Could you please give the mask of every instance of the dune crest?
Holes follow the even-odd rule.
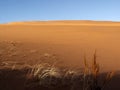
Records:
[[[17,22],[12,22],[5,24],[1,24],[4,25],[76,25],[89,26],[120,26],[120,22],[105,21],[97,21],[83,20],[63,20],[59,21],[31,21]]]

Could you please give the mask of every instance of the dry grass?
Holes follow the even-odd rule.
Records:
[[[62,69],[53,65],[49,65],[48,63],[34,65],[30,71],[28,72],[27,76],[28,80],[27,83],[24,84],[27,85],[28,88],[32,86],[30,85],[39,86],[45,87],[53,89],[55,88],[66,87],[70,87],[70,90],[104,90],[104,89],[108,84],[114,75],[114,72],[111,72],[107,73],[107,74],[104,80],[103,79],[103,84],[101,85],[99,85],[100,65],[99,67],[99,63],[98,65],[96,58],[97,60],[96,51],[93,56],[92,65],[88,65],[88,63],[86,59],[86,57],[84,57],[84,67],[82,70],[81,68],[77,69],[71,68],[73,69],[66,68],[62,68]]]
[[[96,50],[95,53],[94,53],[91,67],[90,68],[86,60],[86,56],[84,59],[84,79],[83,90],[103,90],[108,84],[112,78],[114,76],[115,72],[108,72],[106,76],[105,80],[104,80],[102,85],[99,85],[99,79],[100,71],[100,67],[98,63],[97,62],[97,61]]]
[[[62,67],[56,65],[60,63],[61,63],[58,59],[56,55],[54,55],[47,53],[44,54],[40,63],[35,65],[31,65],[20,63],[7,61],[3,62],[1,61],[0,63],[1,67],[6,68],[8,68],[12,70],[10,71],[21,70],[27,69],[27,73],[25,77],[26,77],[25,87],[29,88],[28,89],[32,88],[32,90],[36,87],[45,87],[49,89],[53,89],[57,88],[56,90],[59,88],[69,87],[70,88],[65,90],[104,90],[106,86],[107,86],[114,75],[114,72],[108,72],[105,78],[102,82],[102,85],[99,84],[99,76],[101,75],[100,70],[100,66],[97,62],[96,50],[93,56],[92,63],[93,64],[89,64],[89,63],[86,58],[86,54],[84,57],[84,68],[78,68]],[[12,42],[11,41],[12,46],[15,46],[17,44]],[[30,51],[33,52],[35,52],[35,50]]]

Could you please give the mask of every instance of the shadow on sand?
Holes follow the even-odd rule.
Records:
[[[28,71],[28,69],[17,70],[5,69],[0,69],[0,90],[71,90],[71,86],[73,86],[68,82],[70,82],[68,77],[67,79],[66,77],[66,81],[65,83],[67,84],[61,85],[60,84],[61,84],[61,80],[59,80],[58,79],[57,84],[59,84],[59,85],[56,85],[51,88],[43,86],[40,86],[38,82],[38,84],[34,84],[34,83],[29,84],[29,86],[26,85],[26,81],[28,83],[33,82],[37,82],[37,80],[28,80],[26,77],[26,75]],[[110,82],[108,84],[104,89],[105,90],[120,90],[120,72],[117,72]],[[80,82],[79,78],[81,77],[75,77],[74,85],[76,85],[76,88],[72,89],[73,90],[82,90],[82,86],[81,88],[82,84],[83,86],[82,82]],[[102,81],[106,74],[107,73],[103,73],[98,77],[100,77],[99,80],[100,86],[102,83]]]

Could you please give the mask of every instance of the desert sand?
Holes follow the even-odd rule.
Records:
[[[101,73],[111,71],[118,71],[117,75],[116,76],[111,83],[105,90],[118,90],[120,89],[119,85],[120,77],[119,79],[120,63],[120,22],[96,21],[77,21],[73,20],[75,21],[39,21],[19,22],[15,22],[3,24],[0,24],[0,84],[1,84],[0,88],[3,90],[41,90],[39,89],[42,87],[35,89],[35,87],[31,89],[25,89],[24,87],[26,80],[28,77],[26,79],[26,74],[24,70],[22,71],[16,68],[18,68],[23,67],[27,65],[27,66],[31,65],[30,66],[38,64],[44,62],[48,62],[52,64],[56,63],[60,65],[74,67],[81,67],[82,69],[84,62],[84,56],[86,56],[87,60],[91,66],[91,62],[93,59],[93,55],[96,50],[97,60],[98,64],[99,62],[100,67],[100,71]],[[63,88],[59,90],[70,90],[68,89],[63,89]],[[12,68],[12,70],[10,69],[3,69],[6,68]],[[34,86],[35,85],[30,84],[30,86]],[[49,90],[47,89],[41,89],[42,90]],[[74,90],[78,90],[80,88],[78,88]]]
[[[73,64],[73,62],[76,64],[82,65],[83,61],[83,59],[84,53],[88,59],[88,61],[91,61],[92,59],[93,54],[96,49],[97,53],[97,59],[101,66],[103,70],[120,70],[120,23],[118,22],[113,22],[93,21],[45,21],[41,22],[37,21],[36,22],[32,21],[30,22],[15,22],[11,23],[3,24],[0,25],[0,54],[2,58],[2,61],[11,61],[9,60],[16,61],[24,61],[29,63],[32,62],[37,63],[38,60],[39,62],[40,56],[46,54],[55,55],[60,58],[59,59],[69,63],[69,64]],[[12,49],[11,48],[17,49],[10,52],[9,51],[8,49]],[[11,42],[15,43],[15,46],[10,45]],[[16,55],[11,55],[14,54]],[[24,56],[26,57],[21,57]]]

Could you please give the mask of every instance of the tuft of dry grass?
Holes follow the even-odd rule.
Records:
[[[90,68],[87,62],[86,57],[84,57],[84,75],[83,79],[84,77],[83,86],[83,90],[104,90],[104,89],[108,84],[112,78],[114,76],[115,72],[108,72],[104,81],[103,80],[103,85],[100,86],[99,83],[100,67],[98,63],[97,64],[97,59],[96,50],[95,53],[94,53],[91,67]]]

